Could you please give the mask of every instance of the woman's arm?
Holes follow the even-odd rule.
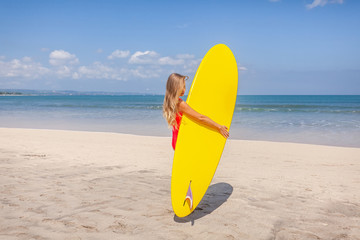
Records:
[[[191,118],[202,124],[212,128],[216,130],[226,138],[230,137],[229,136],[228,128],[225,126],[223,126],[215,122],[208,117],[197,112],[188,105],[185,101],[181,101],[179,104],[179,112],[181,112],[190,118]]]

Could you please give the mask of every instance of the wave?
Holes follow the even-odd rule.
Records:
[[[283,113],[288,112],[297,113],[295,112],[304,113],[324,113],[347,114],[360,114],[359,107],[340,106],[318,105],[247,105],[237,104],[235,108],[235,112],[276,112]]]
[[[119,111],[123,110],[132,111],[130,110],[158,111],[162,110],[163,96],[72,96],[59,96],[41,96],[33,97],[14,97],[1,99],[0,110],[29,110],[33,109],[42,110],[75,110],[83,111],[92,110],[94,111],[109,110]],[[283,96],[244,96],[239,98],[235,107],[235,113],[242,113],[311,113],[316,114],[320,113],[329,114],[337,114],[356,115],[360,114],[360,98],[357,96],[317,96],[313,97]]]
[[[98,104],[100,105],[84,104],[46,104],[44,105],[38,105],[38,107],[51,108],[65,108],[76,109],[74,108],[81,109],[119,109],[148,110],[161,110],[162,108],[162,104],[153,104],[155,105],[147,104],[138,104],[132,105],[134,104],[126,105],[115,105],[117,104],[111,105],[106,105]]]
[[[289,112],[296,113],[323,113],[346,114],[360,114],[360,107],[338,106],[309,105],[251,105],[237,104],[235,107],[235,112],[254,112],[252,113],[271,112],[285,113]],[[50,103],[45,104],[40,104],[32,105],[32,108],[40,108],[67,109],[100,109],[135,110],[153,110],[158,111],[162,110],[162,104],[158,103],[134,103],[128,104],[120,103],[108,104],[104,103],[98,104],[74,103]]]

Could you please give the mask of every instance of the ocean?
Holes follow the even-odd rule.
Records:
[[[230,139],[258,140],[288,142],[304,143],[337,146],[360,147],[360,96],[347,95],[343,96],[334,95],[328,96],[321,95],[317,96],[312,95],[308,96],[297,95],[287,96],[282,95],[276,96],[241,96],[237,100],[230,133]],[[143,135],[164,136],[171,136],[171,132],[162,116],[162,104],[164,96],[158,95],[119,95],[115,96],[107,95],[63,95],[59,96],[0,96],[0,127],[23,128],[59,129],[89,131],[114,132]]]

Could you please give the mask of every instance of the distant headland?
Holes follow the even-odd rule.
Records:
[[[88,95],[109,95],[113,96],[128,95],[155,95],[153,94],[144,93],[130,92],[114,92],[92,91],[83,91],[61,90],[38,90],[18,89],[0,89],[0,96],[67,96]]]
[[[24,95],[20,92],[5,91],[0,91],[0,96],[17,96]]]

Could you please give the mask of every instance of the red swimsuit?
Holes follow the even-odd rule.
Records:
[[[173,149],[175,150],[175,148],[177,140],[179,129],[181,121],[183,114],[179,112],[176,116],[176,122],[178,127],[174,126],[173,127],[172,134],[173,132],[172,145]]]

